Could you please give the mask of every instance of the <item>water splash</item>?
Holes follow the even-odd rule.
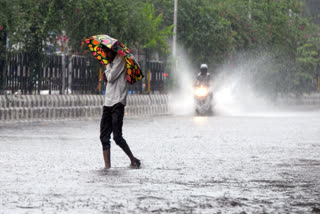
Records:
[[[218,75],[216,76],[214,81],[215,89],[215,93],[214,97],[215,103],[215,110],[216,114],[230,115],[234,116],[239,115],[248,115],[253,113],[262,112],[275,108],[274,104],[269,99],[270,96],[266,93],[268,92],[257,91],[257,83],[255,78],[257,77],[259,71],[265,66],[270,66],[270,56],[266,54],[258,57],[242,59],[239,63],[232,67],[224,65],[217,71]]]
[[[169,101],[170,99],[169,106],[170,110],[173,114],[180,115],[188,115],[193,114],[194,110],[193,87],[192,88],[194,77],[198,70],[187,55],[185,50],[181,46],[177,46],[177,53],[179,53],[177,56],[176,71],[174,75],[175,82],[175,86],[173,90],[168,94],[170,94]]]
[[[264,117],[275,116],[280,117],[290,114],[295,110],[290,106],[278,103],[271,89],[261,85],[261,80],[268,76],[268,72],[276,70],[273,55],[269,53],[249,54],[247,53],[242,56],[237,56],[238,60],[233,63],[232,67],[228,64],[224,64],[213,72],[211,65],[209,68],[213,81],[213,89],[214,97],[213,101],[214,111],[214,115],[241,116],[260,116]],[[170,112],[176,115],[195,115],[195,106],[192,87],[195,77],[199,70],[199,65],[195,64],[186,53],[188,53],[180,46],[178,46],[178,51],[176,71],[173,75],[176,81],[174,88],[169,94],[169,104]],[[267,79],[264,81],[271,81],[273,80]]]

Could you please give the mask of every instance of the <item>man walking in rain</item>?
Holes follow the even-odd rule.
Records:
[[[120,55],[110,49],[106,47],[103,47],[103,51],[105,52],[106,58],[109,62],[106,67],[103,77],[103,79],[106,83],[105,99],[103,107],[103,114],[101,119],[100,130],[100,139],[102,144],[103,150],[103,155],[105,164],[105,168],[108,169],[111,167],[110,155],[110,143],[111,133],[113,133],[113,138],[116,143],[126,154],[130,159],[132,168],[139,168],[141,164],[140,160],[134,157],[128,145],[122,135],[122,128],[123,124],[124,110],[126,104],[127,92],[127,85],[126,62],[123,56]]]

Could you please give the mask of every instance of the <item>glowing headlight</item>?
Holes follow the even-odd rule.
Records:
[[[194,93],[195,93],[196,96],[203,97],[208,95],[208,89],[202,86],[197,88],[196,88]]]

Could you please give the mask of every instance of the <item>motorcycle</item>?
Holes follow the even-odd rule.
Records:
[[[212,111],[213,105],[213,96],[212,92],[210,92],[209,88],[205,85],[201,85],[199,86],[194,88],[195,107],[196,114],[199,115],[212,115],[213,113],[213,109]]]

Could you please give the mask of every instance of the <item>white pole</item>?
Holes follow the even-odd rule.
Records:
[[[173,59],[173,72],[175,72],[176,68],[176,44],[177,28],[177,12],[178,4],[178,0],[174,0],[174,28],[173,32],[174,30],[173,41],[172,51]]]
[[[248,5],[248,19],[251,20],[252,16],[251,10],[252,2],[253,1],[249,0]]]

